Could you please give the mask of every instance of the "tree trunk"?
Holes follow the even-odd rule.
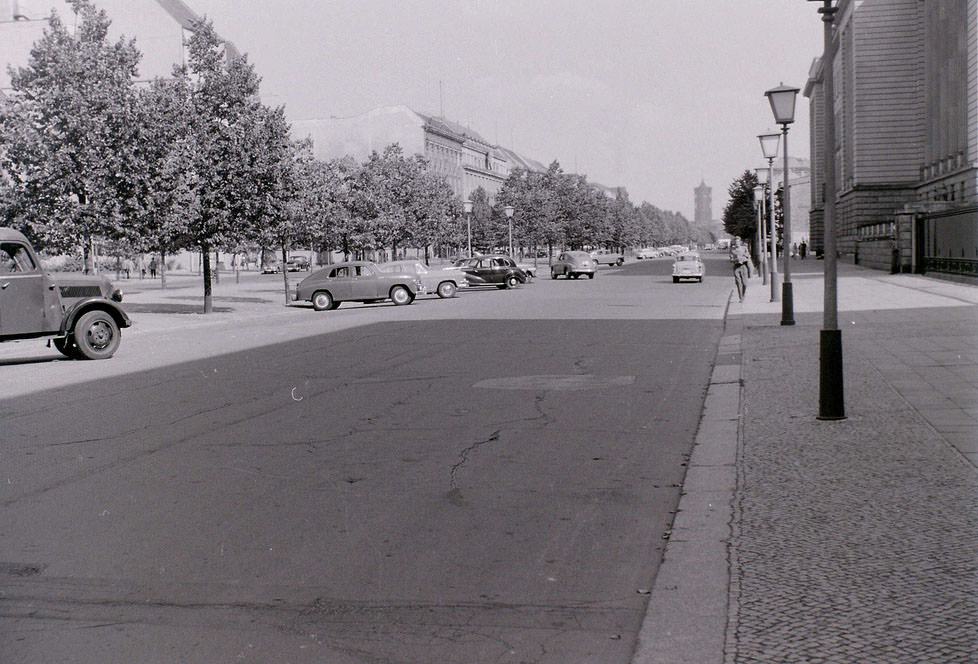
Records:
[[[214,283],[220,283],[220,251],[216,249],[215,254],[215,261],[213,267]]]
[[[205,242],[201,247],[203,279],[204,285],[204,314],[212,313],[213,308],[211,276],[210,255],[209,248]]]
[[[161,248],[159,254],[160,252],[160,260],[159,267],[161,282],[161,289],[166,289],[167,286],[166,281],[166,276],[167,268],[166,270],[165,250]]]
[[[288,262],[288,252],[284,243],[281,247],[283,284],[284,284],[284,291],[285,305],[289,305],[289,282],[287,260]]]

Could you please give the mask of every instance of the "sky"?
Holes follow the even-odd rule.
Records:
[[[470,127],[483,137],[546,164],[557,160],[565,171],[585,174],[591,182],[626,187],[633,203],[646,202],[694,218],[694,188],[703,181],[712,188],[712,217],[721,218],[730,184],[746,170],[765,165],[756,135],[777,128],[764,92],[783,83],[804,89],[812,61],[821,54],[823,29],[817,10],[821,3],[798,0],[224,0],[185,0],[194,11],[212,20],[217,31],[244,52],[262,78],[261,95],[269,105],[283,105],[290,120],[356,116],[379,106],[403,104],[421,113],[440,115]],[[809,158],[808,100],[799,93],[794,123],[789,128],[789,156]]]

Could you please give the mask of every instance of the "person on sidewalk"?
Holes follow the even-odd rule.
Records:
[[[746,248],[739,237],[735,237],[732,242],[729,254],[729,258],[733,268],[734,279],[740,302],[743,302],[747,287],[747,277],[748,279],[747,264],[750,259]]]

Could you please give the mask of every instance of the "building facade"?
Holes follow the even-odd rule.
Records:
[[[98,0],[95,7],[105,11],[110,20],[109,39],[114,41],[123,36],[135,39],[142,56],[138,69],[137,82],[149,81],[157,77],[170,77],[174,66],[186,63],[186,41],[201,17],[181,0]],[[0,0],[0,93],[9,92],[10,80],[6,65],[23,66],[27,64],[32,46],[44,33],[53,7],[70,31],[75,24],[75,17],[70,5],[63,0]],[[240,54],[232,42],[224,40],[228,58],[238,58]]]
[[[362,162],[373,152],[381,152],[386,146],[396,143],[408,154],[422,154],[428,161],[432,170],[443,178],[461,199],[468,198],[479,186],[493,198],[513,169],[518,167],[530,170],[546,170],[540,163],[519,155],[515,151],[492,144],[472,129],[440,117],[420,113],[402,105],[376,108],[361,115],[347,118],[327,118],[293,121],[293,135],[297,138],[310,138],[314,155],[321,160],[350,156]]]
[[[855,262],[883,269],[928,272],[974,279],[978,274],[978,213],[975,208],[978,149],[978,12],[975,0],[841,0],[838,5],[832,49],[813,63],[804,93],[810,100],[812,161],[811,220],[813,249],[822,252],[824,195],[834,195],[839,253]],[[834,146],[823,145],[823,107],[830,102],[836,122]],[[824,151],[829,150],[835,167],[836,192],[824,192]],[[822,83],[827,66],[833,67],[834,99],[824,100]]]

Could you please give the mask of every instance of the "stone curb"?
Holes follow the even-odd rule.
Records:
[[[719,343],[714,366],[670,538],[654,583],[632,664],[723,664],[728,621],[728,599],[730,583],[729,550],[737,476],[737,456],[741,417],[741,317],[729,318],[728,300],[724,334]]]

